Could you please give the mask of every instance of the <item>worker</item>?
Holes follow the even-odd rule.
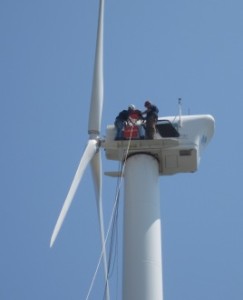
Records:
[[[145,138],[148,139],[153,139],[156,131],[156,125],[158,118],[158,114],[159,110],[158,110],[157,106],[153,105],[149,100],[146,100],[144,104],[144,105],[146,109],[142,114],[143,116],[145,113],[146,117],[145,118],[146,122],[145,127]]]
[[[135,126],[138,128],[138,138],[143,139],[145,138],[145,131],[143,123],[144,123],[144,117],[142,116],[142,112],[134,107],[134,111],[133,109],[129,114],[128,125]]]
[[[122,132],[124,128],[127,124],[129,119],[130,114],[135,110],[135,106],[132,104],[130,105],[129,105],[127,110],[122,110],[118,115],[115,120],[114,124],[116,128],[117,132],[116,133],[115,140],[120,140],[124,139],[122,135]]]

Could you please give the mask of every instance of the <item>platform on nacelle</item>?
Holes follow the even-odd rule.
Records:
[[[107,159],[121,161],[123,162],[128,153],[128,157],[135,154],[148,154],[154,156],[158,160],[159,166],[159,175],[166,175],[184,172],[192,172],[196,171],[198,166],[197,157],[197,150],[195,145],[181,145],[178,138],[161,138],[163,139],[145,140],[121,140],[117,141],[109,139],[104,140],[100,145],[104,148]]]

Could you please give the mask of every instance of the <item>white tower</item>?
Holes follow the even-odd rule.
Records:
[[[106,140],[101,144],[105,149],[107,159],[122,161],[122,163],[127,155],[124,177],[125,187],[124,212],[124,219],[123,274],[123,300],[132,300],[136,299],[143,300],[163,300],[162,267],[162,242],[160,208],[159,176],[168,175],[185,172],[195,172],[198,168],[202,152],[210,141],[214,133],[214,120],[212,116],[208,115],[193,115],[191,116],[181,116],[175,119],[175,116],[159,118],[157,125],[157,133],[154,140],[130,140],[114,141],[115,129],[113,125],[107,127]],[[107,172],[107,175],[116,176],[122,175],[111,172]]]
[[[124,218],[123,273],[123,299],[153,299],[158,300],[162,299],[162,267],[161,244],[160,200],[159,193],[159,167],[157,159],[148,154],[138,154],[129,157],[126,163],[125,174],[125,187]]]

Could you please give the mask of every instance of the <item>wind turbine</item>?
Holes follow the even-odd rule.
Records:
[[[105,139],[100,138],[101,121],[103,102],[103,32],[104,10],[104,0],[100,0],[100,5],[95,63],[93,85],[88,129],[89,139],[70,189],[56,224],[51,240],[51,247],[55,240],[70,206],[86,167],[91,164],[95,186],[103,254],[105,277],[107,281],[107,267],[104,238],[104,231],[101,194],[102,187],[101,178],[101,164],[100,147],[104,148],[107,159],[121,161],[125,166],[124,174],[113,172],[105,173],[111,176],[124,176],[125,190],[124,196],[123,267],[123,300],[163,300],[162,261],[161,226],[159,184],[159,177],[163,175],[170,175],[183,172],[195,172],[198,168],[203,151],[213,136],[214,130],[214,119],[211,115],[173,116],[159,118],[157,126],[158,132],[154,140],[131,140],[115,141],[115,129],[113,125],[107,126]],[[109,299],[109,287],[107,282],[106,299]]]

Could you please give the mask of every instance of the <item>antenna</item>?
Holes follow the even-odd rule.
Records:
[[[182,126],[182,118],[181,120],[182,112],[182,102],[181,104],[182,100],[181,98],[178,98],[178,102],[179,112],[179,128],[183,127]]]

